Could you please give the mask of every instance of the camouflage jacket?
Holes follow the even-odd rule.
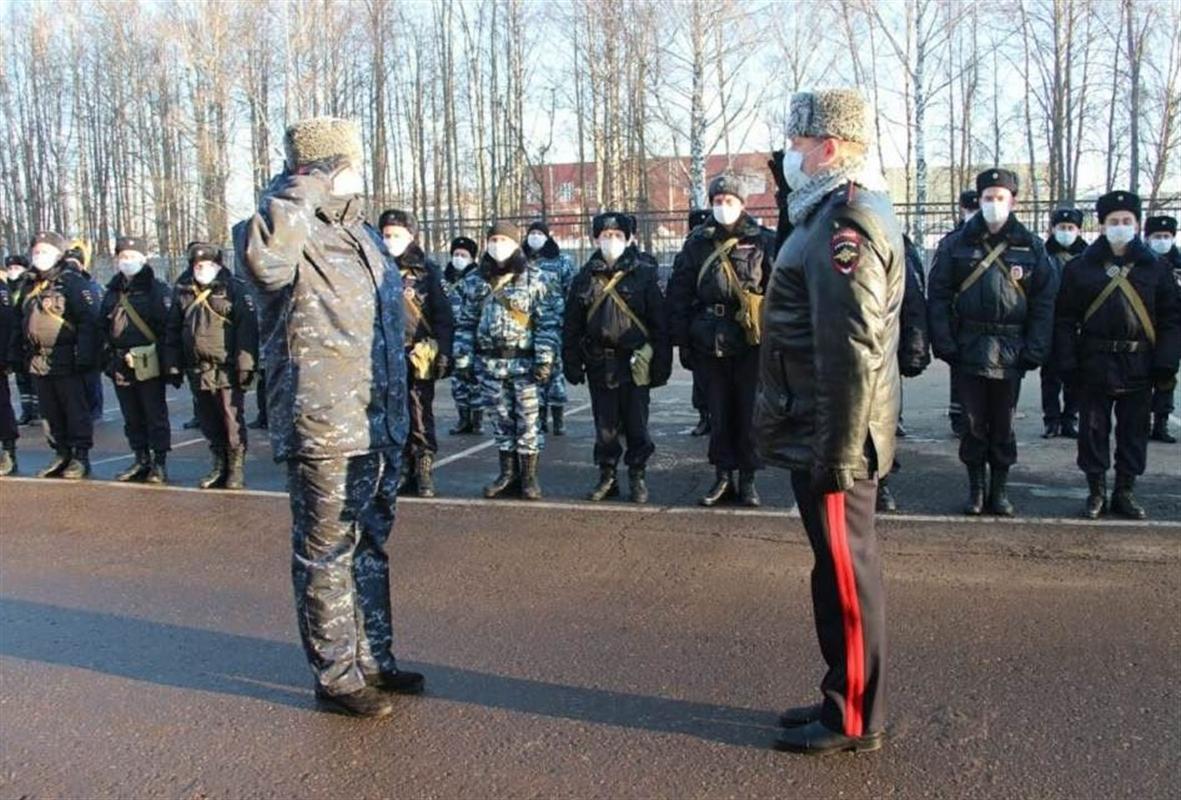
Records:
[[[259,291],[261,337],[267,389],[270,434],[276,460],[334,458],[401,449],[407,432],[407,380],[403,346],[403,309],[401,277],[392,259],[387,256],[377,232],[365,223],[358,199],[331,197],[329,177],[319,173],[277,176],[266,190],[244,236],[244,261],[251,279]]]
[[[564,301],[557,284],[546,276],[518,250],[508,263],[509,271],[500,275],[495,274],[496,263],[485,254],[478,268],[463,281],[461,307],[456,327],[454,344],[455,366],[461,369],[477,362],[490,376],[501,378],[528,374],[536,363],[556,364],[559,353]]]
[[[544,246],[538,251],[531,251],[527,244],[523,249],[531,264],[542,271],[545,275],[555,282],[563,300],[567,297],[574,279],[579,270],[570,257],[561,251],[553,239],[549,238]]]

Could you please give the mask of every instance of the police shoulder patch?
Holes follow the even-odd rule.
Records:
[[[860,261],[862,249],[862,241],[860,233],[852,227],[842,227],[833,234],[830,241],[830,248],[833,268],[838,272],[845,275],[852,274],[856,269]]]

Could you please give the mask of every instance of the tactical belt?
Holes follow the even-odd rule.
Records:
[[[1148,342],[1137,340],[1113,340],[1101,339],[1085,336],[1083,340],[1084,351],[1102,353],[1134,353],[1148,350],[1150,346]]]
[[[1024,295],[1024,291],[1019,282],[1013,279],[1011,272],[1000,257],[1008,247],[1008,241],[1002,241],[997,245],[979,262],[975,268],[958,287],[953,298],[953,305],[959,296],[965,292],[972,286],[992,267],[994,263],[1000,265],[1005,276],[1018,291]]]
[[[1089,306],[1083,317],[1084,324],[1089,320],[1115,291],[1119,290],[1127,300],[1145,333],[1149,343],[1155,344],[1156,338],[1156,333],[1153,321],[1139,293],[1131,283],[1127,280],[1127,276],[1132,269],[1132,265],[1126,265],[1116,271],[1109,282]],[[1115,265],[1109,265],[1110,270]]]
[[[599,347],[588,347],[586,350],[586,355],[591,358],[608,360],[611,359],[628,359],[634,351],[630,349],[621,348]]]
[[[533,348],[488,348],[486,349],[477,349],[477,354],[486,357],[500,359],[530,359],[534,358],[535,352]]]
[[[1024,326],[1015,324],[1007,324],[983,322],[968,320],[963,320],[960,324],[962,329],[982,333],[987,333],[1001,335],[1021,335],[1024,331]]]

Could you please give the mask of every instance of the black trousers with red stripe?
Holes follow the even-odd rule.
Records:
[[[821,652],[828,669],[822,681],[823,706],[821,722],[832,730],[855,736],[881,731],[884,727],[885,610],[880,556],[875,528],[876,480],[858,480],[848,492],[821,495],[812,494],[810,473],[803,471],[792,471],[792,487],[815,558],[811,581],[815,623]]]

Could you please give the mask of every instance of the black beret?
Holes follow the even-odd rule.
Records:
[[[1110,192],[1099,197],[1096,203],[1096,209],[1099,222],[1103,223],[1109,214],[1118,211],[1127,211],[1132,213],[1139,222],[1141,218],[1141,200],[1138,195],[1129,191],[1118,190]]]
[[[388,209],[380,215],[378,228],[382,231],[388,226],[398,226],[406,228],[413,236],[417,236],[418,232],[418,222],[415,216],[412,212],[399,209]]]
[[[453,253],[459,249],[466,250],[473,258],[479,253],[479,247],[475,241],[467,237],[460,236],[455,238],[451,241],[449,253]]]
[[[141,237],[129,236],[116,238],[115,251],[116,254],[126,250],[132,250],[147,255],[149,251],[147,240]]]
[[[1145,222],[1144,235],[1151,235],[1155,233],[1167,233],[1175,235],[1177,230],[1177,218],[1166,215],[1149,216]]]
[[[550,235],[550,230],[547,224],[541,220],[534,220],[528,227],[527,232],[539,231],[549,237]]]
[[[515,242],[520,243],[522,239],[520,229],[511,222],[502,220],[496,222],[489,227],[485,237],[490,239],[494,236],[504,236],[510,238]]]
[[[994,187],[1006,188],[1014,195],[1018,195],[1018,178],[1012,171],[998,167],[980,172],[976,178],[976,191],[982,195],[986,188]]]
[[[29,265],[28,259],[24,256],[19,254],[9,254],[5,260],[5,266],[9,267],[17,265],[27,268]]]
[[[1083,213],[1080,209],[1070,208],[1060,208],[1051,213],[1051,225],[1054,226],[1064,223],[1070,223],[1081,228],[1083,223]]]
[[[592,228],[593,237],[597,238],[604,230],[617,230],[622,232],[625,236],[630,237],[634,232],[630,216],[621,212],[607,211],[593,217]]]
[[[960,193],[959,200],[959,204],[960,208],[970,210],[979,210],[979,193],[973,189],[966,189]]]
[[[201,242],[191,242],[187,249],[187,259],[189,264],[192,265],[200,261],[212,261],[223,265],[223,256],[221,248],[212,244]]]
[[[745,194],[741,183],[735,175],[725,173],[715,177],[710,181],[708,189],[708,195],[710,200],[720,194],[730,194],[745,202]]]
[[[54,231],[38,231],[32,239],[30,247],[43,243],[53,246],[64,254],[68,248],[69,244],[64,236]]]
[[[694,209],[689,212],[688,217],[688,225],[690,230],[694,229],[699,226],[707,222],[711,216],[711,211],[708,209]]]

